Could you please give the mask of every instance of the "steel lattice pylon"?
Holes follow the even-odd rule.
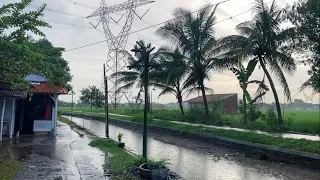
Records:
[[[107,42],[108,46],[108,54],[106,64],[106,70],[105,68],[106,73],[115,73],[121,71],[125,69],[127,65],[127,60],[125,55],[120,50],[125,50],[129,34],[131,28],[135,13],[135,9],[140,6],[155,2],[150,0],[129,0],[125,2],[115,5],[111,6],[107,6],[105,0],[101,0],[100,7],[96,10],[90,15],[86,18],[96,17],[100,16],[103,27]],[[116,35],[111,31],[110,26],[110,20],[114,20],[109,15],[113,13],[120,12],[125,10],[125,23],[122,27],[119,33]],[[109,89],[110,99],[115,108],[120,101],[124,94],[125,95],[130,104],[130,99],[125,92],[117,92],[118,86],[116,81],[117,77],[114,79],[109,79],[113,86]]]

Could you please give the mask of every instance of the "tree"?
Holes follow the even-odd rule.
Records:
[[[274,0],[269,8],[262,0],[256,0],[255,4],[253,7],[254,17],[252,21],[248,21],[238,24],[236,28],[240,35],[233,35],[223,38],[219,41],[217,51],[223,52],[223,56],[227,58],[232,58],[245,60],[252,59],[257,59],[261,68],[262,68],[270,84],[274,97],[276,105],[279,125],[283,123],[278,95],[272,78],[269,70],[278,78],[284,90],[285,95],[288,101],[291,101],[290,90],[285,77],[283,70],[291,74],[295,71],[296,67],[295,61],[291,56],[288,51],[285,51],[286,47],[292,39],[295,34],[295,29],[293,28],[281,29],[280,27],[283,20],[282,16],[283,10],[278,9]]]
[[[86,104],[90,104],[91,109],[91,111],[93,106],[97,108],[102,108],[104,105],[104,93],[95,86],[89,86],[85,88],[84,87],[81,91],[80,102]]]
[[[119,93],[124,92],[129,89],[130,89],[135,86],[139,89],[136,99],[136,103],[140,100],[141,94],[144,90],[144,78],[145,70],[143,66],[144,61],[141,61],[142,56],[141,53],[134,53],[133,57],[129,52],[125,51],[120,51],[118,52],[123,54],[127,57],[129,66],[132,66],[130,70],[117,72],[110,75],[110,78],[114,79],[115,82],[121,86],[117,88],[116,92]],[[144,50],[151,48],[151,44],[147,44],[146,45],[144,41],[139,41],[139,42]],[[151,54],[150,57],[149,62],[150,60],[149,64],[156,64],[155,55]],[[140,65],[138,66],[134,66],[134,65],[138,63],[139,61]],[[154,68],[149,69],[152,71]]]
[[[184,115],[183,105],[183,101],[182,96],[186,89],[183,85],[183,81],[188,72],[188,68],[184,59],[185,57],[179,49],[172,50],[168,48],[163,47],[158,50],[160,62],[158,68],[154,72],[150,74],[150,78],[152,82],[152,85],[162,90],[159,95],[159,97],[166,94],[174,94],[178,101],[180,110],[182,115]]]
[[[243,109],[243,111],[242,109],[244,121],[245,125],[247,121],[247,101],[248,103],[250,108],[258,99],[265,95],[267,90],[269,90],[267,86],[264,83],[264,78],[262,81],[256,80],[252,80],[248,81],[253,72],[257,64],[257,60],[253,59],[254,60],[250,60],[246,68],[240,63],[239,62],[238,68],[234,67],[230,70],[236,75],[243,93],[242,105]],[[248,93],[247,88],[249,84],[258,84],[259,86],[256,93],[255,97],[252,99],[249,92]]]
[[[291,10],[288,14],[288,17],[291,21],[298,29],[298,35],[299,33],[298,40],[294,44],[292,48],[299,53],[303,54],[307,54],[306,50],[312,52],[312,56],[307,58],[302,62],[306,65],[307,64],[311,66],[310,71],[309,69],[308,73],[311,77],[303,84],[302,89],[307,87],[311,87],[315,93],[320,93],[320,72],[319,74],[320,68],[320,25],[319,27],[320,19],[320,0],[301,0],[295,3]]]
[[[50,27],[49,24],[38,19],[43,15],[45,5],[41,6],[38,10],[25,12],[25,8],[31,3],[31,0],[24,0],[18,3],[14,3],[5,5],[0,8],[0,68],[0,78],[11,82],[13,88],[24,89],[28,88],[29,84],[24,79],[26,75],[34,73],[46,76],[50,83],[65,86],[70,90],[71,86],[67,84],[71,79],[70,71],[67,62],[62,57],[63,48],[55,48],[47,39],[41,39],[37,41],[33,40],[31,36],[27,36],[26,32],[31,32],[42,37],[46,35],[38,28],[43,27]]]
[[[211,10],[210,6],[206,6],[198,12],[196,16],[189,10],[178,8],[173,13],[175,18],[173,21],[169,21],[163,26],[158,29],[156,33],[163,38],[171,42],[173,46],[177,46],[180,48],[187,58],[187,65],[189,68],[189,73],[184,84],[184,88],[191,88],[201,90],[205,109],[205,115],[208,116],[209,110],[207,101],[206,96],[206,91],[208,88],[204,86],[204,81],[209,79],[209,72],[214,69],[217,70],[228,69],[230,66],[229,62],[221,59],[217,59],[212,51],[215,47],[216,43],[214,36],[214,30],[215,16],[214,18],[215,9]]]

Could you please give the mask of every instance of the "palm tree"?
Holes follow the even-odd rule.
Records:
[[[158,50],[159,62],[159,66],[156,71],[150,74],[150,78],[152,85],[162,90],[158,97],[167,94],[174,94],[178,101],[180,110],[182,115],[184,115],[182,95],[186,89],[183,85],[183,80],[188,72],[188,68],[184,59],[185,57],[179,49],[171,50],[170,48],[163,47]]]
[[[238,68],[234,67],[230,69],[237,77],[238,81],[243,93],[243,112],[244,124],[246,124],[247,120],[247,101],[249,104],[249,106],[252,106],[256,101],[264,96],[269,89],[268,88],[264,83],[264,77],[262,81],[256,80],[250,80],[249,82],[249,79],[255,69],[257,62],[256,58],[252,60],[250,60],[246,68],[241,64],[243,63],[239,63]],[[258,84],[259,86],[256,93],[254,98],[252,99],[248,91],[247,92],[247,88],[249,84]]]
[[[206,88],[204,84],[204,80],[209,80],[209,72],[214,69],[221,70],[230,67],[228,63],[220,59],[215,58],[215,55],[212,50],[215,48],[216,41],[214,37],[214,30],[213,26],[215,22],[215,16],[214,18],[215,9],[211,10],[210,6],[206,6],[198,12],[195,17],[190,10],[179,8],[174,11],[175,20],[167,22],[164,26],[160,27],[156,32],[158,35],[172,43],[172,45],[176,46],[180,48],[187,58],[187,65],[190,69],[189,74],[187,75],[185,83],[183,84],[184,88],[198,88],[202,93],[203,100],[205,109],[205,115],[208,116],[209,110],[207,101],[206,96]]]
[[[111,73],[110,78],[115,80],[113,81],[120,85],[116,90],[117,93],[123,92],[134,87],[138,88],[139,90],[137,95],[136,102],[139,101],[142,92],[144,92],[144,76],[145,72],[143,67],[144,61],[140,60],[144,57],[142,53],[134,53],[133,57],[128,51],[123,50],[118,52],[123,54],[127,57],[128,61],[128,65],[131,66],[130,70],[124,71],[120,71],[112,74]],[[141,47],[137,47],[135,44],[135,48],[141,49],[146,51],[150,49],[151,49],[151,44],[145,44],[145,42],[141,41],[137,42],[140,43]],[[156,64],[155,57],[155,55],[151,55],[149,60],[151,65],[152,64]],[[140,65],[136,66],[135,65],[139,63],[139,64]]]
[[[236,26],[236,28],[240,35],[231,35],[220,40],[219,47],[215,50],[223,52],[223,57],[229,58],[246,59],[257,59],[261,68],[262,68],[270,84],[274,97],[276,105],[279,125],[283,123],[279,101],[276,89],[268,68],[279,80],[284,90],[285,95],[288,101],[291,101],[291,97],[289,88],[283,70],[289,73],[293,73],[295,71],[296,67],[295,61],[288,52],[283,51],[292,37],[295,33],[295,28],[289,28],[282,30],[280,27],[283,21],[281,16],[283,11],[278,9],[274,0],[269,8],[262,0],[257,0],[252,10],[255,14],[253,20],[244,22]]]

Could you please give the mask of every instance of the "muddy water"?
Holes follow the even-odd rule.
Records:
[[[282,179],[318,179],[320,176],[317,175],[319,171],[294,167],[294,168],[288,165],[273,164],[269,162],[257,160],[249,158],[243,158],[243,161],[236,161],[221,157],[218,158],[212,154],[208,154],[182,147],[169,144],[156,140],[152,137],[148,137],[148,157],[155,160],[168,159],[169,164],[168,167],[173,171],[179,174],[184,179],[200,180],[223,179],[250,179],[254,180],[259,179],[263,180]],[[123,141],[125,142],[127,148],[137,154],[142,154],[142,134],[134,131],[110,125],[110,137],[116,139],[118,133],[120,132],[124,133]],[[72,121],[94,132],[99,136],[104,136],[105,126],[103,122],[72,117]]]

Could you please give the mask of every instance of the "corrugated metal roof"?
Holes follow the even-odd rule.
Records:
[[[234,95],[237,95],[237,93],[230,93],[228,94],[220,94],[206,95],[207,102],[211,102],[215,100],[216,101],[221,100]],[[198,96],[198,97],[193,98],[186,101],[184,102],[193,103],[203,103],[203,98],[202,96]]]
[[[28,92],[37,93],[42,93],[59,94],[68,94],[68,90],[65,87],[61,86],[53,86],[49,84],[46,82],[41,82],[37,84],[32,85],[35,87],[29,89]]]

